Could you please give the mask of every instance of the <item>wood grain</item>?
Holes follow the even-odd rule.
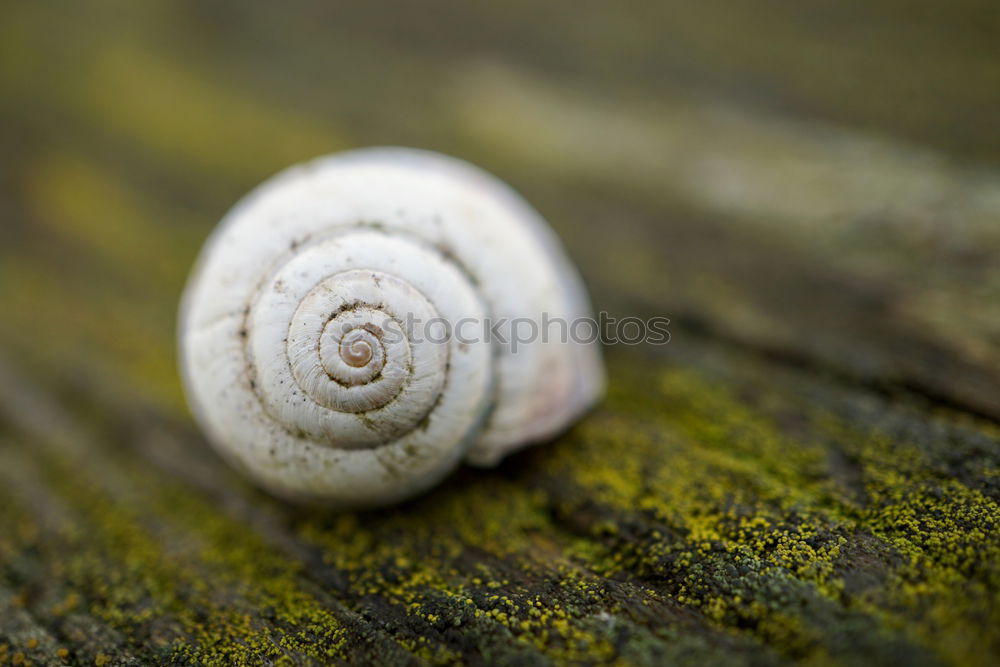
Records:
[[[859,664],[993,665],[1000,656],[1000,134],[1000,17],[991,3],[773,2],[334,3],[106,2],[13,3],[0,13],[0,664]],[[551,220],[591,286],[597,308],[613,315],[670,316],[672,340],[666,347],[609,348],[610,396],[591,416],[557,441],[514,456],[494,470],[463,470],[421,500],[381,512],[339,514],[291,507],[260,493],[213,455],[186,412],[175,369],[174,314],[184,280],[201,242],[227,207],[257,182],[290,163],[330,151],[375,143],[415,145],[463,156],[509,180]]]

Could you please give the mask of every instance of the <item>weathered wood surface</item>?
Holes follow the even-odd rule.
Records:
[[[1000,32],[995,2],[703,2],[259,3],[185,2],[7,3],[0,17],[0,664],[368,663],[903,664],[995,664],[1000,657],[1000,262]],[[510,180],[549,217],[582,267],[600,310],[672,317],[673,342],[664,348],[610,349],[611,395],[594,414],[558,442],[515,456],[494,471],[464,470],[420,501],[387,511],[349,515],[296,509],[258,493],[210,452],[187,415],[174,369],[175,303],[194,254],[218,216],[246,189],[288,163],[324,152],[371,143],[418,145],[461,155]]]

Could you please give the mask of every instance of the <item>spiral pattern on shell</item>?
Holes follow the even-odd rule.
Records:
[[[301,247],[261,287],[248,317],[246,354],[255,374],[255,392],[269,415],[294,435],[304,436],[319,446],[353,449],[378,447],[407,435],[418,426],[430,427],[425,418],[434,407],[438,423],[454,429],[467,414],[478,417],[491,374],[489,350],[484,344],[455,347],[442,335],[413,330],[411,323],[446,322],[466,317],[483,318],[487,315],[473,287],[454,264],[416,239],[366,230],[362,226]],[[450,374],[475,367],[475,377],[463,376],[463,387],[449,386]],[[451,366],[451,356],[461,354],[462,365]]]
[[[568,316],[587,312],[585,296],[574,272],[540,219],[499,182],[467,165],[431,154],[399,149],[342,154],[279,174],[234,208],[205,248],[184,298],[181,331],[183,373],[192,408],[212,442],[224,455],[271,491],[287,497],[351,506],[381,505],[405,498],[432,486],[463,459],[490,465],[511,449],[550,436],[587,407],[600,391],[603,379],[596,350],[574,345],[530,345],[519,355],[508,354],[487,337],[455,336],[456,322],[487,323],[497,318],[545,312]]]

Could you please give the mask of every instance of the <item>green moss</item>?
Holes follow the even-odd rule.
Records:
[[[642,64],[662,57],[663,31],[635,32],[645,17],[615,8],[575,14],[554,50],[551,26],[529,4],[450,8],[485,34],[515,36],[522,54],[487,68],[472,61],[483,49],[428,38],[452,22],[430,22],[415,31],[405,11],[377,32],[361,4],[316,34],[314,13],[224,12],[231,33],[213,24],[213,14],[174,3],[79,8],[66,4],[13,7],[1,25],[0,93],[13,103],[4,225],[0,233],[0,347],[25,364],[70,415],[85,454],[48,441],[44,423],[29,434],[0,423],[0,589],[83,665],[118,660],[208,664],[309,663],[329,661],[686,664],[858,663],[989,664],[998,653],[1000,436],[995,425],[865,387],[930,386],[953,402],[995,415],[996,299],[994,175],[847,129],[788,123],[749,103],[720,114],[712,102],[658,89],[606,105],[606,77],[648,84]],[[341,514],[298,510],[257,494],[209,453],[184,416],[173,358],[176,304],[181,283],[209,226],[252,182],[293,161],[349,144],[387,139],[445,148],[507,172],[540,200],[592,281],[602,305],[674,314],[728,342],[713,345],[684,330],[663,356],[611,357],[611,394],[603,407],[558,441],[512,457],[494,471],[461,471],[423,499],[385,512]],[[797,77],[819,62],[797,59],[765,77],[845,118],[900,118],[880,97],[805,90],[830,77]],[[929,76],[986,100],[996,91],[946,74],[951,66],[980,71],[995,60],[948,42],[925,56],[948,65]],[[945,147],[975,133],[976,123],[935,123],[912,117],[907,130]],[[751,60],[706,54],[722,70],[763,71],[754,44],[698,38],[696,50],[727,43]],[[879,42],[893,53],[920,43],[895,16],[876,7],[867,31],[900,30]],[[0,661],[37,659],[29,640],[0,617]],[[830,47],[790,19],[768,33],[807,51]],[[785,353],[804,369],[736,352],[742,341]],[[702,21],[701,33],[763,35],[738,21]],[[585,53],[612,62],[588,84],[578,82]],[[926,113],[947,120],[962,107],[937,94],[942,104]],[[924,218],[940,202],[949,202],[943,225]],[[765,27],[766,8],[735,9]],[[729,165],[718,179],[704,178],[704,165]],[[679,145],[692,160],[662,163]],[[410,48],[423,35],[434,51]]]
[[[814,444],[787,436],[768,412],[814,412],[784,391],[759,392],[747,401],[689,371],[669,370],[660,374],[659,393],[649,377],[625,373],[620,386],[642,387],[647,396],[614,395],[608,413],[589,420],[545,462],[548,476],[577,483],[587,502],[565,509],[571,520],[578,512],[619,517],[618,526],[586,517],[587,538],[601,538],[604,548],[582,539],[573,550],[578,560],[605,576],[658,580],[673,599],[696,610],[722,627],[739,628],[791,656],[843,653],[845,634],[869,649],[873,635],[896,651],[920,643],[959,663],[970,658],[990,636],[969,631],[995,615],[991,610],[997,588],[997,508],[994,501],[952,479],[945,478],[905,440],[889,440],[879,430],[857,431],[827,414],[817,418]],[[859,467],[867,503],[857,503],[855,491],[838,481],[832,454],[850,457]],[[856,596],[846,593],[866,559],[878,560],[878,589]],[[868,553],[855,552],[863,535]]]
[[[720,383],[714,371],[640,365],[615,357],[610,401],[563,439],[518,456],[495,471],[465,471],[420,501],[379,513],[298,512],[242,492],[235,508],[220,507],[203,490],[148,466],[148,462],[120,449],[106,449],[102,464],[77,465],[49,454],[32,460],[37,474],[68,508],[60,522],[36,522],[17,494],[4,520],[18,527],[0,538],[0,562],[15,562],[40,549],[47,577],[65,584],[53,618],[81,608],[123,634],[136,654],[179,662],[238,663],[340,659],[382,645],[439,665],[464,660],[471,654],[521,661],[654,662],[700,655],[765,663],[785,658],[838,663],[859,660],[976,664],[995,637],[998,576],[997,504],[976,485],[995,478],[996,447],[975,439],[984,461],[965,483],[949,472],[947,438],[959,449],[975,424],[945,414],[920,430],[909,424],[913,411],[872,407],[848,423],[838,407],[819,409],[808,401],[810,388],[789,375],[777,389],[742,393],[742,378],[760,371],[758,362],[730,358],[738,372]],[[252,505],[262,504],[276,533],[247,528]],[[219,484],[228,484],[233,475],[219,467]],[[939,434],[907,439],[905,431]]]
[[[69,592],[66,601],[50,611],[56,617],[82,605],[97,618],[126,635],[140,654],[203,664],[257,664],[259,660],[306,656],[321,660],[343,658],[344,629],[331,609],[302,588],[301,567],[274,551],[192,494],[140,471],[114,495],[79,477],[80,469],[52,459],[45,473],[53,490],[72,500],[72,515],[48,540],[45,551],[54,551],[50,576],[65,583]],[[38,548],[27,542],[21,549]]]

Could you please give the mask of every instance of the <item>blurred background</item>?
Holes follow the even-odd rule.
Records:
[[[123,380],[147,400],[181,410],[173,345],[176,300],[198,248],[217,220],[247,190],[285,165],[328,152],[372,144],[402,144],[444,151],[475,162],[512,183],[550,219],[584,272],[599,308],[615,313],[668,315],[685,327],[805,357],[867,379],[928,387],[978,411],[1000,416],[996,376],[983,368],[1000,368],[1000,125],[1000,22],[997,3],[973,0],[951,2],[710,0],[695,2],[443,2],[346,3],[128,2],[6,3],[0,22],[0,305],[0,349],[68,375],[97,372]],[[962,383],[939,378],[962,372]]]
[[[234,0],[10,1],[0,4],[0,664],[322,664],[328,662],[574,664],[997,664],[1000,621],[1000,69],[1000,4],[993,0],[775,0],[605,1],[238,2]],[[551,222],[584,275],[597,308],[616,316],[670,317],[671,345],[609,350],[610,392],[606,402],[563,439],[509,458],[497,471],[462,470],[420,501],[378,513],[341,515],[300,510],[262,495],[211,452],[187,415],[176,372],[175,314],[185,279],[205,238],[235,200],[279,169],[325,153],[372,144],[417,146],[462,157],[509,181]]]

